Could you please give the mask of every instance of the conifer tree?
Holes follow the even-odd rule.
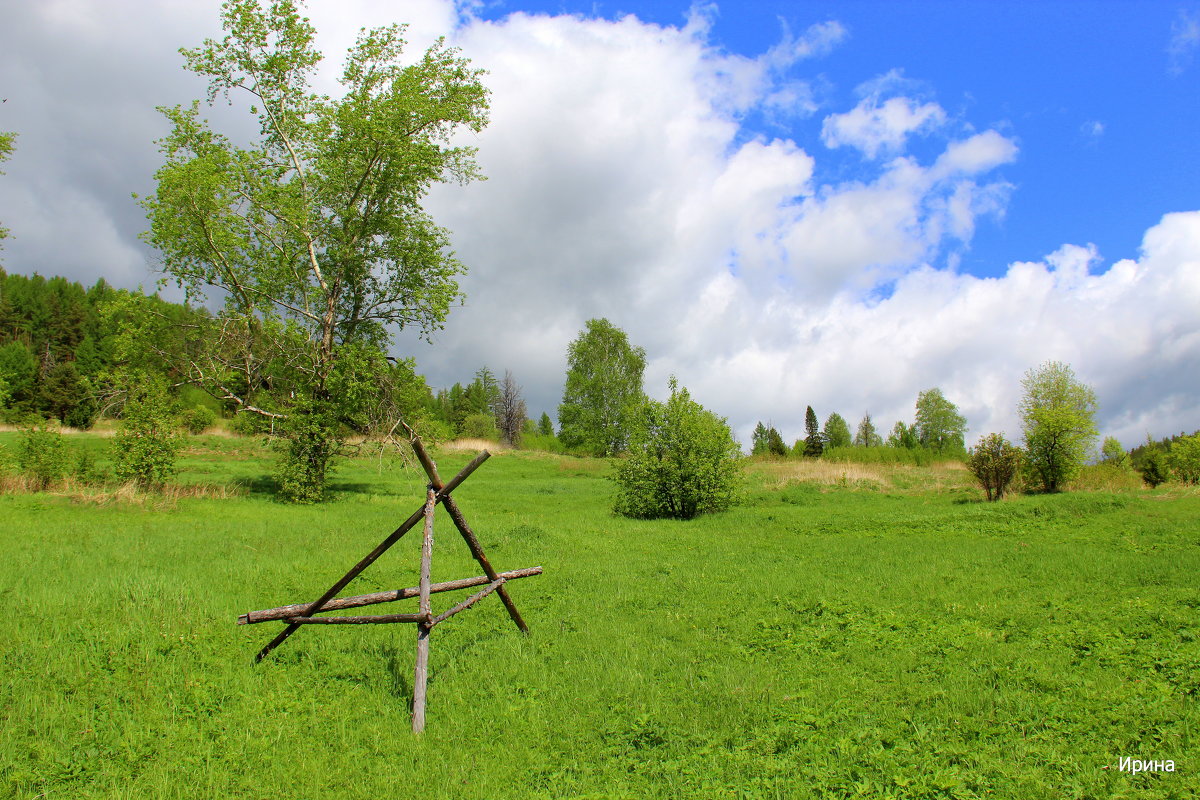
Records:
[[[807,407],[805,420],[806,434],[804,452],[805,457],[820,457],[824,449],[824,445],[823,438],[819,430],[817,417],[811,405]]]

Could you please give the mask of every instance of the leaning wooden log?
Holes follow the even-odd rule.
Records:
[[[437,467],[419,439],[414,439],[411,444],[433,487],[440,490],[439,494],[445,494],[443,505],[466,542],[473,556],[483,569],[491,581],[497,581],[499,576],[486,557],[478,540],[453,498],[448,496],[448,489],[442,489],[442,483],[437,471]],[[522,632],[528,634],[528,627],[502,584],[498,589],[498,593],[512,620]],[[481,455],[487,454],[486,449]]]
[[[332,599],[352,580],[375,561],[413,527],[424,518],[424,503],[421,508],[415,512],[390,535],[315,601],[308,606],[301,616],[310,617]],[[477,469],[490,455],[487,451],[483,451],[474,459],[445,486],[437,486],[437,500],[443,502],[448,498],[450,493]],[[255,662],[259,662],[276,647],[298,630],[300,624],[290,624],[256,654]]]
[[[431,628],[451,617],[456,614],[469,608],[502,586],[507,581],[502,577],[491,583],[483,590],[475,594],[434,618],[430,621],[429,626]]]
[[[431,630],[430,578],[433,547],[433,519],[437,501],[435,488],[431,485],[427,491],[427,497],[419,579],[419,613],[423,620],[418,626],[416,655],[414,671],[412,729],[414,734],[422,734],[425,724],[425,714],[429,649],[429,638]]]
[[[375,624],[398,623],[420,623],[429,620],[429,616],[421,614],[394,614],[390,615],[356,616],[293,617],[283,620],[291,625],[316,624]]]
[[[315,613],[323,613],[419,597],[419,587],[409,587],[398,590],[391,590],[330,600]],[[254,624],[300,616],[312,604],[300,603],[275,608],[252,611],[238,617],[238,624]],[[430,593],[437,593],[481,586],[492,582],[485,574],[469,578],[431,584]],[[498,573],[498,577],[503,578],[507,581],[543,574],[542,566],[528,568]]]

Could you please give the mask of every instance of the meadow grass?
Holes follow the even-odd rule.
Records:
[[[415,631],[409,625],[304,628],[260,665],[251,660],[279,625],[236,626],[238,613],[313,598],[421,504],[420,475],[358,459],[336,473],[331,503],[298,508],[274,502],[265,451],[255,441],[202,437],[189,443],[180,482],[229,489],[227,497],[180,495],[156,504],[116,495],[94,503],[68,491],[0,495],[0,666],[0,797],[48,797],[809,798],[1185,798],[1200,792],[1196,742],[1200,619],[1200,495],[1178,490],[1067,493],[985,503],[960,470],[869,465],[874,471],[841,476],[795,462],[751,463],[745,502],[726,513],[686,522],[625,520],[610,514],[609,462],[516,451],[496,454],[455,495],[498,569],[543,565],[546,573],[509,586],[532,631],[522,637],[493,597],[434,630],[427,733],[413,738],[409,726]],[[347,589],[347,594],[416,585],[420,538],[411,534]],[[438,512],[434,581],[480,574],[447,518]],[[1175,761],[1177,772],[1131,775],[1117,770],[1121,756]],[[436,453],[443,477],[464,466],[472,452]],[[459,599],[435,594],[435,611]],[[364,610],[409,611],[412,602]]]

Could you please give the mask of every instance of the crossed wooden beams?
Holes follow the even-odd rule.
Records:
[[[411,445],[429,480],[425,503],[394,531],[314,602],[250,612],[239,617],[238,624],[249,624],[277,620],[287,623],[285,628],[256,654],[255,662],[260,661],[304,624],[324,624],[416,623],[418,631],[413,710],[413,732],[420,733],[424,727],[429,635],[434,626],[467,609],[493,592],[499,595],[513,621],[523,633],[528,633],[527,626],[505,588],[506,581],[541,574],[543,568],[537,567],[499,573],[490,564],[477,538],[451,495],[490,455],[485,449],[447,484],[441,481],[435,464],[419,439],[414,436]],[[403,589],[335,599],[336,595],[411,529],[424,520],[424,527],[419,586]],[[485,575],[435,584],[430,581],[433,540],[433,515],[438,502],[444,506]],[[404,599],[418,597],[418,614],[317,617],[318,613],[353,608]],[[430,594],[484,585],[482,590],[438,615],[432,615]]]

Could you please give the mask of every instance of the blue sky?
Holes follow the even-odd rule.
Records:
[[[481,366],[514,372],[534,416],[557,412],[569,344],[590,318],[607,317],[647,351],[646,391],[662,398],[672,374],[704,405],[726,417],[744,443],[758,420],[775,424],[789,441],[802,435],[806,406],[856,422],[868,410],[881,429],[912,419],[917,393],[936,386],[967,415],[971,443],[992,430],[1020,437],[1016,408],[1024,373],[1050,360],[1066,361],[1098,393],[1100,429],[1129,445],[1200,426],[1200,2],[995,2],[457,3],[452,0],[312,0],[308,8],[328,60],[318,87],[334,93],[340,58],[360,27],[407,22],[412,59],[441,35],[487,73],[492,123],[473,137],[487,182],[436,188],[425,203],[470,271],[460,281],[467,298],[430,345],[399,331],[394,352],[412,357],[434,387],[465,381]],[[137,238],[146,222],[130,194],[151,192],[166,124],[154,108],[204,97],[204,83],[183,70],[177,49],[220,34],[216,0],[43,0],[6,6],[0,19],[0,74],[7,76],[0,129],[18,131],[17,150],[0,179],[0,221],[13,232],[2,253],[5,270],[153,286],[162,264]],[[211,112],[218,126],[247,127],[219,107]]]

